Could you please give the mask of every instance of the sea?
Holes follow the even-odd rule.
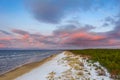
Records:
[[[49,50],[0,50],[0,75],[1,75],[12,70],[13,70],[18,67],[22,66],[26,64],[40,61],[54,54],[57,54],[63,51]]]

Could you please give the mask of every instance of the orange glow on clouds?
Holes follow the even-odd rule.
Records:
[[[28,36],[30,35],[26,34],[22,36],[24,37],[21,39],[28,39],[30,37]]]
[[[105,38],[105,36],[93,36],[92,35],[91,40],[100,40]]]

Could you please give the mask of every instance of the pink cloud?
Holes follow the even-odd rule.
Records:
[[[0,44],[0,48],[4,48],[6,46],[4,44]]]
[[[66,27],[61,29],[61,28],[58,29],[53,32],[53,34],[49,35],[44,35],[31,33],[23,30],[16,29],[12,30],[13,33],[18,35],[5,35],[7,36],[1,35],[0,42],[0,48],[4,47],[9,48],[41,48],[39,49],[44,48],[44,49],[48,48],[59,48],[57,49],[62,48],[86,48],[90,47],[88,48],[99,47],[114,46],[119,45],[118,37],[116,38],[112,36],[107,33],[102,34],[100,33],[90,32],[91,29],[94,29],[89,27],[89,29],[87,28],[76,28],[75,26],[71,26],[70,29],[68,29],[69,27],[68,25],[68,28]]]
[[[7,41],[8,39],[8,41],[12,39],[11,37],[3,37],[1,38],[0,39],[0,40],[4,40]]]
[[[24,34],[22,38],[23,40],[24,38],[24,40],[29,38],[30,36],[28,34]]]
[[[107,38],[106,37],[102,35],[98,35],[86,32],[75,32],[77,33],[72,33],[70,36],[71,39],[79,39],[77,38],[81,39],[92,40],[99,40]]]
[[[91,40],[101,40],[107,38],[105,36],[97,35],[92,35],[91,38]]]
[[[89,36],[90,35],[84,32],[76,32],[78,33],[73,33],[71,34],[71,38],[74,38],[72,39],[77,38],[85,38]]]

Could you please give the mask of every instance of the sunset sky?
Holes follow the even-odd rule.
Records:
[[[120,48],[120,0],[0,0],[0,49],[75,49],[94,48]]]

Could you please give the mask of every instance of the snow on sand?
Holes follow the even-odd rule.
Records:
[[[113,80],[110,77],[110,75],[105,68],[101,66],[98,62],[94,63],[88,62],[89,61],[88,58],[72,54],[73,53],[68,52],[64,52],[60,54],[55,57],[51,60],[42,65],[28,73],[25,74],[15,79],[16,80]]]

